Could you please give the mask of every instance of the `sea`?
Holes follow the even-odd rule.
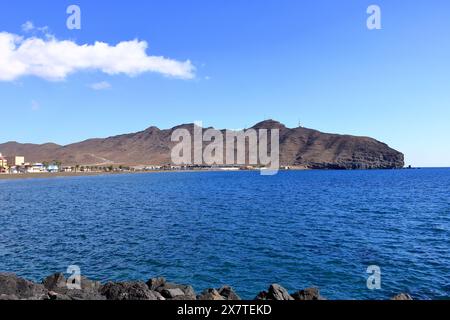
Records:
[[[78,265],[83,276],[104,282],[138,280],[145,281],[153,277],[162,276],[173,282],[192,285],[197,292],[226,285],[231,285],[242,298],[251,299],[271,284],[278,283],[292,292],[309,287],[318,287],[325,298],[342,300],[363,299],[387,299],[401,292],[410,293],[415,299],[450,299],[450,169],[418,169],[413,170],[327,171],[283,171],[274,176],[264,176],[252,171],[226,172],[176,172],[0,181],[0,272],[12,272],[31,280],[38,281],[55,272],[66,272],[70,265]]]

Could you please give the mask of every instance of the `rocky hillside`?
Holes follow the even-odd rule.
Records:
[[[404,167],[404,158],[403,154],[372,138],[323,133],[318,131],[301,127],[295,128],[289,128],[278,122],[269,119],[252,127],[256,129],[272,129],[276,128],[280,130],[280,165],[297,166],[314,169],[362,169],[379,168],[383,169],[400,168]],[[179,128],[186,128],[192,132],[193,124],[178,126],[170,129],[162,130],[156,127],[152,127],[140,132],[122,135],[101,139],[92,139],[77,143],[64,146],[49,143],[44,145],[22,144],[15,142],[0,144],[0,152],[4,155],[24,155],[27,161],[36,162],[59,160],[65,165],[105,165],[112,164],[135,165],[165,165],[171,163],[170,156],[174,143],[170,142],[173,131]]]

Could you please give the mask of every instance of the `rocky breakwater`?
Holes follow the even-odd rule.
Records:
[[[66,278],[60,273],[49,276],[40,283],[36,283],[19,277],[13,274],[0,274],[0,300],[161,300],[181,300],[185,301],[194,300],[211,300],[236,301],[241,299],[231,287],[225,286],[216,289],[212,288],[197,294],[191,286],[167,282],[165,278],[153,278],[146,282],[135,281],[131,282],[109,282],[105,284],[82,277],[80,283],[80,289],[69,289]],[[277,284],[272,284],[267,291],[261,291],[254,300],[266,301],[275,300],[327,300],[319,294],[318,288],[311,288],[295,292],[291,294],[284,288]],[[393,298],[393,300],[413,300],[408,294],[401,294]]]

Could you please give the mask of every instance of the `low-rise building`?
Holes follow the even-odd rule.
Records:
[[[24,166],[25,164],[25,157],[23,156],[8,156],[6,158],[8,162],[9,166]]]
[[[6,158],[2,156],[1,152],[0,154],[0,173],[5,173],[8,169],[8,162]]]
[[[60,171],[59,168],[60,167],[56,164],[51,164],[47,166],[46,170],[50,173],[56,173]]]
[[[27,168],[27,172],[30,173],[41,173],[46,172],[46,168],[45,168],[44,164],[40,163],[36,163],[28,167]]]
[[[146,166],[142,168],[143,167],[134,167],[138,170],[152,171],[156,171],[161,170],[162,167],[161,166],[151,165],[150,166]]]

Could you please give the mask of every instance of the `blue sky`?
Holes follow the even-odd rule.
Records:
[[[1,0],[0,5],[0,31],[28,38],[52,35],[59,41],[69,40],[79,45],[93,45],[97,41],[115,46],[119,43],[136,39],[147,42],[149,47],[146,52],[150,56],[162,56],[178,65],[188,63],[193,68],[191,76],[183,77],[168,75],[161,72],[143,72],[131,76],[125,73],[109,74],[97,69],[72,72],[62,79],[50,79],[37,75],[25,75],[0,82],[0,142],[12,141],[42,143],[50,141],[65,144],[93,137],[103,137],[142,130],[153,125],[164,128],[200,120],[207,126],[222,128],[245,128],[270,117],[294,128],[300,122],[304,126],[328,132],[370,136],[387,143],[406,154],[407,164],[419,166],[450,166],[450,8],[450,3],[445,0],[394,1],[336,0],[301,1],[297,0],[213,0],[107,1]],[[66,26],[66,7],[75,3],[81,7],[82,30],[68,30]],[[382,11],[382,30],[367,30],[367,6],[378,4]],[[33,23],[34,30],[24,31],[22,27],[27,20]]]

